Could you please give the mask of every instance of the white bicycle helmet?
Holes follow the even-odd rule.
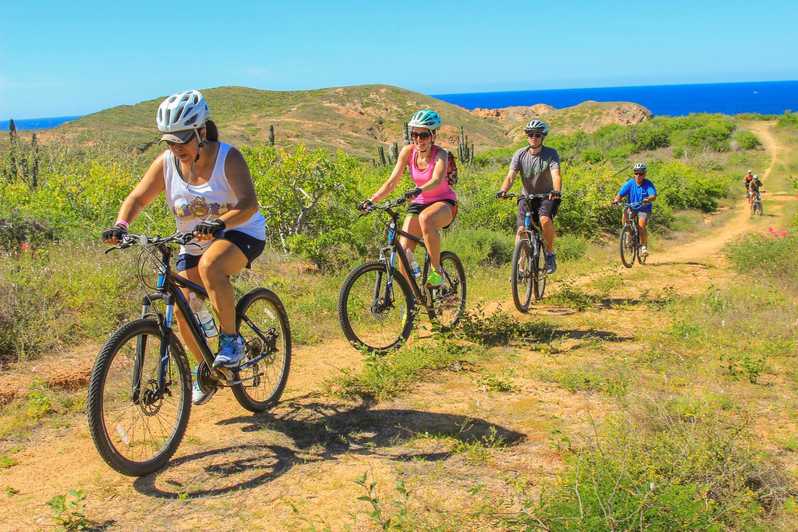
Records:
[[[548,125],[544,122],[538,119],[532,119],[527,124],[523,130],[527,133],[534,132],[538,132],[545,136],[548,134],[549,130]]]
[[[633,171],[636,172],[640,171],[644,173],[648,172],[647,171],[647,166],[646,164],[642,162],[637,162],[633,167]]]
[[[209,110],[206,100],[198,90],[189,90],[171,95],[162,102],[157,110],[156,121],[159,131],[163,133],[161,140],[172,142],[183,143],[188,141],[193,133],[199,138],[197,130],[203,126],[209,117]]]
[[[438,113],[430,109],[426,109],[415,112],[408,123],[408,127],[414,127],[427,128],[432,131],[436,130],[441,126],[442,120]]]

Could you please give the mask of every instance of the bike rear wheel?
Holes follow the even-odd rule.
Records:
[[[253,412],[262,412],[276,405],[285,387],[290,369],[292,344],[288,317],[284,307],[277,295],[264,288],[258,288],[244,295],[239,301],[236,309],[237,327],[245,342],[246,355],[238,372],[238,380],[242,383],[232,386],[232,392],[242,407]]]
[[[513,299],[516,309],[523,313],[528,312],[534,289],[533,259],[531,247],[527,239],[523,238],[516,243],[512,259],[512,272],[511,283]]]
[[[159,390],[158,379],[161,362],[160,352],[164,339],[157,320],[141,319],[126,324],[119,328],[103,346],[95,362],[90,379],[87,407],[89,428],[97,450],[107,464],[120,473],[131,476],[142,476],[155,472],[164,466],[177,449],[184,435],[189,418],[191,403],[191,379],[189,366],[182,348],[173,336],[170,343],[166,363],[164,390]]]
[[[395,269],[388,267],[384,262],[376,261],[367,263],[353,270],[347,277],[340,291],[338,305],[339,321],[345,336],[356,348],[379,354],[384,354],[401,346],[408,338],[412,330],[415,313],[415,298],[405,277]]]
[[[456,326],[465,311],[466,299],[466,279],[463,264],[457,255],[448,251],[442,251],[440,257],[441,268],[443,272],[443,284],[438,288],[429,290],[434,311],[434,320],[443,330],[449,330]]]
[[[627,224],[622,229],[619,240],[620,246],[620,257],[622,262],[625,267],[630,268],[633,266],[635,258],[637,247],[633,230],[631,226]]]

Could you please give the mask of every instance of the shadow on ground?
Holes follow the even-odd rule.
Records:
[[[159,472],[136,480],[133,487],[142,494],[158,498],[181,499],[213,496],[256,487],[280,477],[295,465],[336,459],[339,455],[350,454],[376,456],[398,461],[442,461],[452,456],[453,451],[416,452],[404,445],[419,435],[447,436],[463,443],[484,443],[493,446],[511,446],[523,441],[523,434],[475,417],[403,409],[373,409],[373,401],[365,401],[355,407],[318,402],[318,396],[305,396],[280,405],[275,412],[246,416],[239,416],[220,421],[217,425],[238,426],[242,432],[250,433],[262,431],[269,441],[279,442],[274,444],[251,443],[208,450],[175,459]]]

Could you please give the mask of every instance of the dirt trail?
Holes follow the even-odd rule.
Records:
[[[598,395],[573,394],[531,372],[518,372],[516,368],[541,368],[552,360],[538,352],[519,350],[511,368],[486,363],[488,370],[515,371],[516,395],[494,395],[481,390],[474,375],[467,370],[443,372],[432,382],[421,383],[408,395],[376,405],[342,403],[321,394],[322,382],[344,370],[362,366],[362,356],[341,339],[331,339],[322,345],[296,348],[289,384],[280,406],[268,414],[253,416],[239,407],[230,393],[221,391],[208,405],[193,408],[186,438],[169,466],[155,475],[136,480],[114,474],[97,455],[82,417],[60,428],[48,429],[13,456],[18,464],[2,471],[0,486],[13,487],[17,495],[0,495],[0,529],[40,529],[52,527],[51,511],[44,505],[51,497],[79,487],[88,493],[86,513],[97,522],[122,529],[255,529],[278,530],[329,526],[338,529],[370,530],[374,528],[365,516],[366,504],[356,499],[365,493],[352,481],[367,470],[383,491],[390,490],[395,480],[420,475],[425,480],[413,490],[439,508],[461,508],[476,478],[488,490],[511,499],[504,479],[523,475],[537,483],[555,473],[561,458],[550,442],[551,435],[584,424],[585,414],[607,409]],[[567,312],[557,319],[563,340],[555,347],[562,353],[590,347],[591,338],[605,337],[612,354],[640,349],[634,340],[640,295],[679,283],[684,289],[698,289],[718,275],[719,253],[725,243],[750,229],[752,223],[743,200],[727,223],[696,240],[652,256],[649,269],[617,270],[630,290],[575,326]],[[442,443],[417,436],[427,434],[468,434],[465,444],[496,434],[514,448],[485,464],[474,464]],[[763,177],[768,179],[782,149],[766,122],[751,125],[774,159]],[[588,324],[598,315],[612,318],[614,329],[608,332]],[[545,307],[537,313],[553,313]],[[591,351],[576,356],[593,356]]]

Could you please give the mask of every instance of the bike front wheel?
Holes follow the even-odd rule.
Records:
[[[534,289],[533,259],[531,247],[528,240],[524,239],[519,239],[515,246],[512,259],[512,272],[511,283],[513,299],[514,304],[517,310],[523,313],[528,312]]]
[[[545,259],[545,252],[543,242],[538,238],[536,241],[536,249],[533,255],[533,282],[535,299],[539,301],[543,299],[547,281],[547,277]]]
[[[633,266],[637,247],[634,232],[631,226],[627,224],[622,229],[620,236],[620,257],[622,262],[625,267],[630,268]]]
[[[384,354],[401,346],[408,338],[412,330],[415,313],[415,299],[407,281],[397,270],[388,266],[384,262],[376,261],[367,263],[353,270],[347,277],[340,291],[338,305],[339,321],[345,336],[356,348],[379,354]]]
[[[103,346],[95,362],[90,379],[87,407],[88,424],[95,445],[102,458],[115,470],[128,476],[142,476],[155,472],[164,466],[177,449],[184,435],[189,418],[191,403],[191,379],[189,366],[182,347],[173,336],[169,344],[166,358],[161,358],[161,349],[165,340],[157,320],[141,319],[126,324],[119,328]],[[158,382],[162,372],[163,383]]]
[[[441,269],[443,273],[443,282],[440,287],[429,290],[428,294],[431,298],[434,311],[435,322],[445,331],[455,327],[465,312],[466,300],[466,278],[463,264],[457,255],[448,251],[442,251],[440,257]]]
[[[237,327],[245,342],[246,356],[242,362],[238,374],[239,384],[232,386],[232,392],[242,407],[253,412],[262,412],[276,405],[285,388],[290,369],[292,344],[288,316],[282,303],[276,294],[264,288],[258,288],[244,295],[239,301],[236,308]]]

